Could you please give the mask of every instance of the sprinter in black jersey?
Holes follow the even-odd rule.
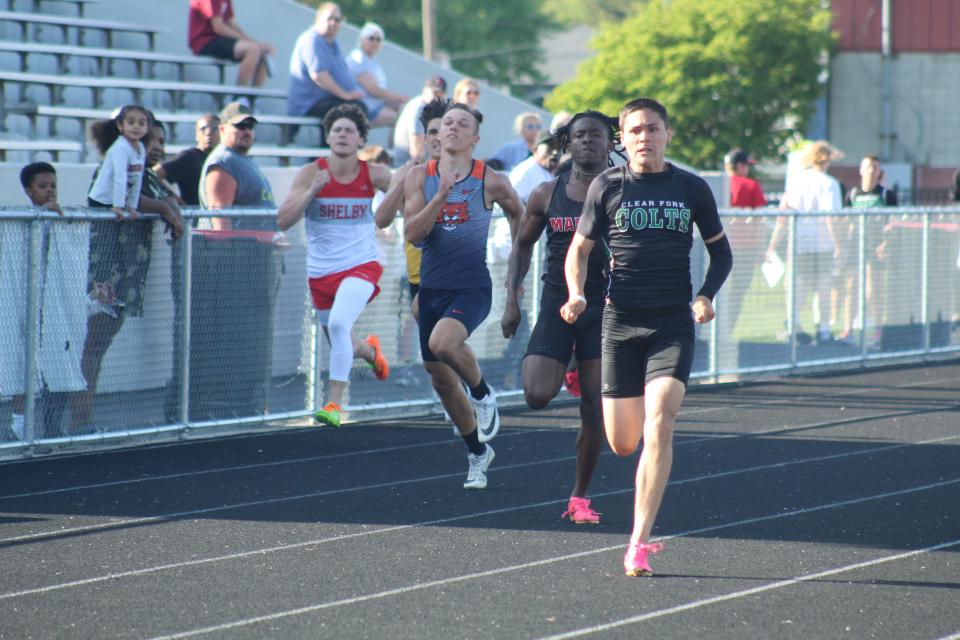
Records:
[[[615,121],[599,112],[589,111],[578,114],[556,132],[562,153],[570,152],[572,159],[571,169],[552,180],[541,184],[531,193],[509,260],[506,306],[501,321],[504,338],[515,335],[520,321],[519,292],[530,265],[534,245],[546,229],[547,256],[538,318],[530,338],[522,366],[525,400],[532,409],[544,408],[557,394],[564,380],[565,370],[575,347],[579,370],[581,393],[580,410],[581,424],[577,440],[576,477],[565,515],[576,524],[599,524],[599,514],[591,508],[587,492],[602,446],[602,420],[600,394],[601,323],[604,289],[604,257],[602,244],[596,244],[588,262],[585,290],[588,307],[573,324],[565,323],[558,312],[567,299],[564,263],[590,183],[606,169],[616,136]]]
[[[569,298],[561,309],[562,318],[573,324],[588,307],[585,288],[588,260],[597,241],[603,241],[611,255],[610,274],[603,320],[601,388],[605,431],[612,450],[622,457],[634,453],[642,437],[644,444],[636,475],[634,526],[623,565],[628,576],[652,576],[647,556],[660,550],[663,545],[650,543],[651,532],[671,470],[673,425],[683,399],[693,360],[694,323],[705,323],[714,319],[713,299],[732,267],[732,256],[711,191],[701,178],[667,163],[663,158],[672,134],[666,109],[654,99],[642,98],[627,103],[621,111],[619,125],[629,165],[609,169],[593,180],[564,265]],[[698,228],[711,257],[704,283],[691,303],[690,261],[694,224]]]

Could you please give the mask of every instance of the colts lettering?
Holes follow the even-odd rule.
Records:
[[[617,210],[614,220],[617,229],[621,232],[625,232],[629,229],[636,231],[647,229],[660,229],[675,230],[685,234],[690,228],[690,219],[691,213],[689,209],[666,208],[662,211],[655,207],[636,207],[632,209],[623,207]]]

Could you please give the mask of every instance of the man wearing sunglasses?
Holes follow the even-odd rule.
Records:
[[[290,78],[288,92],[288,114],[299,116],[315,116],[321,119],[334,107],[346,103],[356,104],[368,116],[368,110],[363,101],[364,95],[357,83],[336,40],[343,18],[341,8],[331,1],[319,4],[314,24],[297,39],[290,60]]]
[[[247,106],[238,102],[234,102],[227,105],[220,114],[220,143],[209,155],[204,163],[200,179],[200,200],[203,207],[209,209],[236,207],[253,208],[271,208],[276,205],[270,184],[257,165],[248,155],[254,143],[257,121]],[[275,216],[266,216],[261,218],[213,219],[215,229],[277,230]]]

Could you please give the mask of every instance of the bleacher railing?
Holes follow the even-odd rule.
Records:
[[[323,403],[328,351],[322,329],[315,324],[306,281],[306,244],[301,224],[284,234],[254,228],[270,228],[275,210],[215,212],[238,223],[232,231],[212,231],[210,211],[185,211],[192,232],[174,243],[156,217],[118,222],[108,213],[69,208],[64,216],[20,208],[0,211],[0,459],[310,425],[314,408]],[[772,211],[725,210],[721,213],[736,256],[733,272],[716,301],[717,321],[699,327],[692,380],[711,382],[820,368],[862,367],[877,362],[955,357],[960,348],[960,208],[909,207],[806,214]],[[383,419],[439,413],[440,407],[420,360],[416,323],[411,314],[400,222],[379,235],[385,266],[380,292],[354,326],[358,338],[376,333],[391,364],[391,377],[382,383],[358,360],[352,372],[345,410],[347,421]],[[513,339],[504,340],[500,328],[510,235],[502,218],[491,226],[487,257],[494,285],[493,309],[468,341],[503,404],[522,404],[521,362],[538,308],[542,259],[540,248],[526,280],[521,327]],[[809,254],[809,226],[831,221],[842,251]],[[694,290],[700,284],[708,258],[699,240],[690,256]],[[781,215],[787,231],[774,257],[767,251],[772,228]]]

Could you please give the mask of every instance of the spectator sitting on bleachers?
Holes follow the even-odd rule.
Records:
[[[346,103],[356,104],[367,115],[367,107],[363,101],[364,95],[347,66],[346,61],[336,41],[336,37],[343,19],[339,6],[331,2],[325,2],[318,7],[314,25],[307,29],[297,40],[292,52],[290,62],[290,76],[288,92],[288,114],[300,116],[315,116],[321,119],[333,107]]]
[[[396,122],[398,111],[409,97],[387,91],[387,78],[380,64],[375,58],[381,48],[384,37],[383,29],[377,23],[367,22],[360,30],[357,47],[352,51],[347,59],[348,68],[365,96],[363,100],[367,107],[371,126],[389,126]]]
[[[240,62],[235,83],[239,86],[262,86],[270,70],[269,56],[275,54],[275,48],[271,43],[255,41],[240,28],[235,18],[231,0],[190,0],[188,27],[189,33],[189,46],[194,54]]]
[[[234,102],[227,105],[220,114],[220,143],[208,156],[203,166],[200,183],[200,196],[202,207],[209,209],[237,207],[250,208],[273,208],[275,204],[274,196],[269,182],[248,154],[255,141],[255,128],[258,122],[248,107],[238,102]],[[227,218],[212,218],[214,229],[277,230],[275,216],[241,218],[234,220]]]
[[[153,169],[160,178],[171,182],[178,186],[180,197],[187,206],[200,206],[198,187],[203,164],[207,156],[219,143],[219,117],[214,114],[207,114],[196,120],[195,133],[196,146],[182,151],[171,160],[153,165]]]
[[[440,76],[432,76],[427,79],[420,95],[414,97],[404,106],[397,121],[394,131],[393,139],[394,161],[398,164],[403,164],[412,159],[418,162],[424,160],[427,154],[424,144],[424,129],[420,115],[425,105],[431,102],[445,100],[447,84],[444,78]]]
[[[465,77],[458,81],[454,88],[452,102],[467,105],[474,109],[478,108],[480,93],[480,87],[477,81],[469,77]]]
[[[533,112],[526,112],[517,116],[514,123],[514,131],[519,137],[498,149],[488,161],[491,167],[507,172],[511,171],[514,167],[531,155],[535,147],[535,141],[542,128],[542,122],[540,116]]]

